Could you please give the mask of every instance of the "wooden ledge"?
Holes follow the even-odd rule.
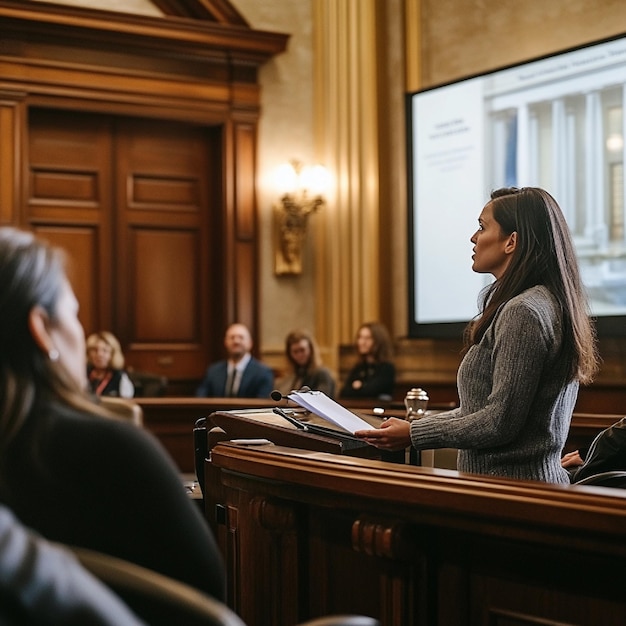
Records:
[[[608,552],[626,554],[626,491],[607,488],[553,485],[537,482],[512,480],[460,473],[456,471],[399,465],[374,460],[340,456],[268,445],[253,448],[234,444],[220,444],[212,451],[211,466],[222,470],[221,479],[224,485],[241,488],[240,482],[261,481],[262,489],[276,496],[287,493],[291,499],[364,512],[368,509],[380,511],[399,519],[418,519],[423,523],[497,534],[514,538],[549,534],[555,543],[575,533],[582,549],[587,540],[598,550],[598,539]]]

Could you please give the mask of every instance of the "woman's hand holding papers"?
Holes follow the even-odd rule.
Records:
[[[411,445],[410,430],[410,423],[404,420],[392,417],[381,423],[379,429],[355,431],[355,436],[378,448],[393,451],[405,449]]]

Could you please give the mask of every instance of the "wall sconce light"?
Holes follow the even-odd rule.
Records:
[[[278,167],[276,174],[276,184],[281,194],[280,201],[274,205],[275,275],[298,275],[302,273],[302,253],[309,216],[326,204],[323,193],[328,188],[328,172],[322,165],[306,167],[296,160]]]

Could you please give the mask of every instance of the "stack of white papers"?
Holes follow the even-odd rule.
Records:
[[[292,401],[322,418],[348,431],[353,434],[357,431],[362,430],[372,430],[373,426],[330,398],[321,391],[291,391],[287,397]]]

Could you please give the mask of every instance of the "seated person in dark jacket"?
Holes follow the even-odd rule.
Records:
[[[227,328],[223,342],[227,353],[227,359],[212,364],[207,370],[203,379],[196,392],[197,397],[231,397],[254,398],[268,398],[273,389],[274,381],[274,376],[271,368],[254,358],[251,353],[253,343],[249,329],[244,324],[236,323]]]
[[[391,400],[394,391],[395,379],[395,367],[392,361],[393,355],[393,345],[389,334],[385,326],[377,322],[363,323],[357,332],[356,347],[358,354],[358,361],[348,374],[340,393],[340,398],[369,398],[385,400]]]
[[[78,303],[65,271],[62,253],[29,233],[12,228],[0,228],[0,413],[0,502],[8,506],[22,523],[53,541],[99,551],[137,564],[193,586],[223,601],[225,593],[225,575],[221,556],[206,520],[184,491],[178,468],[153,434],[113,415],[96,403],[87,390],[85,335],[78,317]]]
[[[593,475],[611,471],[626,471],[626,416],[597,435],[588,449],[577,450],[564,455],[561,461],[562,466],[570,470],[572,483],[574,483]]]
[[[62,626],[140,626],[143,622],[134,616],[122,601],[82,566],[71,552],[62,546],[51,543],[24,527],[6,507],[0,506],[0,624],[32,624]]]

